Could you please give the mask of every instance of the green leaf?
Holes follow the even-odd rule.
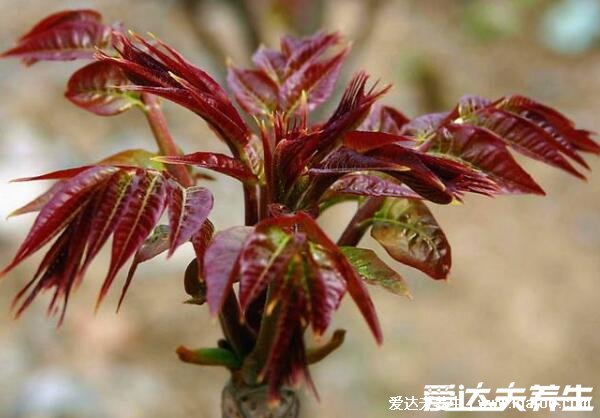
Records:
[[[97,165],[106,165],[125,166],[138,167],[148,169],[153,169],[159,171],[165,170],[164,164],[155,160],[158,154],[141,149],[132,149],[117,153],[105,158],[97,163]]]
[[[371,235],[376,240],[385,248],[392,258],[422,271],[435,279],[446,279],[451,266],[451,253],[450,246],[441,228],[425,204],[418,200],[408,199],[386,198],[382,207],[371,220],[372,224]]]
[[[70,78],[65,95],[71,102],[83,109],[101,116],[110,116],[119,114],[135,106],[143,108],[139,93],[131,92],[122,89],[121,87],[131,84],[121,68],[109,62],[96,61],[75,72]]]
[[[393,293],[411,299],[412,297],[405,281],[398,273],[382,261],[373,250],[362,248],[352,247],[340,247],[341,250],[348,259],[358,273],[367,283],[380,286]]]

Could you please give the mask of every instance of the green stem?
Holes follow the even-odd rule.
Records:
[[[188,363],[200,365],[207,365],[222,366],[232,370],[238,369],[241,365],[240,359],[232,352],[226,349],[220,348],[204,348],[192,350],[181,345],[176,351],[178,356],[181,361]]]
[[[163,155],[179,155],[181,154],[172,137],[169,131],[166,119],[162,111],[157,97],[147,93],[142,93],[142,101],[145,106],[145,114],[156,141],[159,151]],[[167,169],[184,187],[190,187],[195,183],[190,174],[184,165],[167,165]]]

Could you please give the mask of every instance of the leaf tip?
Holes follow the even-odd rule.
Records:
[[[175,351],[180,361],[188,363],[193,361],[194,355],[193,351],[184,346],[179,346]]]

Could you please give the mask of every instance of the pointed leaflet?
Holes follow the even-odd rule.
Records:
[[[58,26],[67,22],[88,21],[102,22],[102,17],[100,13],[91,9],[79,9],[77,10],[65,10],[54,13],[46,17],[40,21],[28,32],[20,37],[19,40],[24,40],[35,36],[36,35]]]
[[[283,112],[301,111],[299,107],[303,93],[307,95],[307,100],[308,110],[311,111],[328,99],[332,92],[339,75],[343,61],[349,49],[344,50],[328,60],[307,65],[294,73],[282,84],[280,91],[280,99]]]
[[[363,196],[379,196],[400,197],[420,199],[422,197],[404,185],[399,183],[395,178],[381,174],[365,172],[358,172],[345,175],[334,183],[330,188],[330,191],[340,194],[347,194]]]
[[[343,145],[358,152],[363,153],[376,149],[385,145],[393,144],[397,143],[402,144],[407,147],[412,147],[416,145],[413,138],[381,132],[359,131],[353,131],[344,136]]]
[[[363,72],[359,72],[353,78],[348,85],[336,109],[333,114],[323,126],[321,135],[314,139],[315,144],[311,144],[308,148],[307,152],[312,152],[313,146],[318,150],[320,156],[325,156],[331,152],[335,147],[341,143],[345,134],[357,128],[368,115],[373,104],[377,100],[389,90],[391,86],[386,86],[376,91],[377,82],[367,91],[366,84],[369,78],[367,74]]]
[[[155,257],[168,250],[169,248],[169,238],[171,234],[171,228],[167,225],[158,225],[150,235],[139,248],[135,254],[126,279],[118,304],[117,310],[119,310],[121,306],[128,289],[137,269],[138,265]]]
[[[495,133],[517,151],[525,155],[564,170],[577,177],[584,179],[585,177],[576,170],[560,152],[560,147],[550,134],[534,123],[520,116],[504,110],[491,107],[488,107],[477,110],[466,122],[484,127]]]
[[[196,257],[191,261],[186,270],[184,280],[184,286],[187,294],[193,297],[193,301],[202,303],[206,302],[206,295],[207,287],[204,275],[204,256],[214,234],[214,226],[211,221],[207,219],[191,239]]]
[[[212,239],[214,232],[214,226],[210,220],[206,219],[198,231],[192,236],[191,241],[196,255],[196,259],[199,267],[198,272],[199,276],[203,271],[204,255]]]
[[[234,274],[237,270],[237,260],[245,240],[251,232],[253,228],[249,227],[234,227],[218,232],[211,241],[204,255],[203,273],[207,286],[207,300],[211,314],[215,315],[218,313],[235,279]]]
[[[135,85],[128,88],[132,90],[143,91],[163,97],[190,109],[206,120],[211,128],[227,143],[234,154],[238,156],[250,139],[250,131],[243,120],[218,83],[203,71],[190,63],[175,50],[157,39],[153,44],[136,35],[134,41],[122,35],[117,34],[114,41],[115,47],[119,52],[119,56],[115,57],[102,53],[97,56],[99,60],[113,63],[121,68],[127,76]]]
[[[178,246],[191,239],[200,229],[207,218],[209,213],[213,206],[213,197],[209,190],[203,187],[197,186],[186,188],[182,186],[177,182],[173,180],[168,180],[169,196],[169,223],[171,229],[169,251],[168,256],[170,257]]]
[[[459,161],[438,155],[427,154],[414,149],[407,148],[399,144],[382,145],[367,154],[383,161],[402,163],[412,169],[406,172],[393,172],[389,173],[425,198],[435,203],[444,204],[450,203],[453,198],[459,198],[463,192],[472,192],[490,195],[497,191],[497,186],[482,173]]]
[[[162,164],[154,160],[157,154],[141,149],[133,149],[117,153],[103,159],[91,165],[88,165],[55,171],[36,176],[19,178],[10,181],[13,182],[22,182],[44,180],[62,180],[74,177],[76,175],[92,168],[100,166],[117,166],[121,168],[133,168],[137,167],[158,170],[165,169]]]
[[[15,296],[10,309],[16,309],[15,317],[19,317],[27,308],[32,303],[39,292],[44,289],[44,282],[48,282],[47,278],[63,267],[66,260],[66,249],[73,232],[73,228],[69,225],[55,241],[44,256],[37,269],[33,277]],[[23,299],[26,293],[28,294],[24,301]]]
[[[54,288],[54,293],[47,310],[48,315],[54,315],[58,310],[57,304],[59,297],[63,300],[59,325],[63,322],[70,293],[75,282],[77,270],[84,250],[89,224],[85,219],[89,214],[90,207],[86,207],[86,212],[80,213],[57,240],[44,258],[34,277],[16,296],[13,302],[13,308],[17,305],[29,290],[28,294],[17,309],[16,316],[20,316],[25,309],[31,304],[37,295],[41,292]],[[35,286],[31,288],[35,281]]]
[[[382,335],[378,319],[371,299],[362,281],[347,259],[340,251],[336,244],[332,242],[329,238],[312,218],[303,212],[299,212],[294,215],[276,218],[277,225],[281,227],[293,228],[297,228],[306,234],[310,241],[323,247],[323,248],[332,259],[335,267],[346,281],[347,289],[356,304],[367,322],[378,343],[382,343]]]
[[[227,81],[230,89],[233,93],[237,101],[246,112],[253,115],[258,116],[269,114],[274,111],[278,103],[278,99],[277,95],[279,87],[271,78],[261,71],[257,70],[252,70],[238,69],[230,66],[228,70]]]
[[[31,65],[40,60],[53,60],[66,61],[78,59],[91,59],[97,47],[103,47],[109,44],[111,36],[112,28],[100,22],[100,15],[95,12],[87,10],[61,12],[50,16],[40,22],[17,42],[16,46],[1,54],[2,57],[20,57],[26,65]]]
[[[131,193],[131,197],[120,218],[115,228],[110,266],[109,271],[102,286],[98,299],[97,306],[101,303],[119,270],[143,243],[156,224],[164,209],[166,197],[166,187],[164,178],[158,173],[139,170],[136,174],[135,185]]]
[[[207,152],[199,152],[181,156],[162,156],[154,158],[155,161],[171,164],[182,164],[198,166],[216,171],[233,177],[243,182],[247,182],[251,183],[256,181],[257,177],[251,172],[249,168],[237,159],[227,156],[223,154]]]
[[[341,174],[350,173],[358,171],[404,172],[411,171],[411,167],[406,163],[412,164],[415,158],[402,161],[399,157],[396,161],[384,160],[373,156],[361,154],[349,148],[341,147],[327,158],[324,162],[317,164],[308,171],[312,174]],[[413,153],[410,151],[406,151],[407,155]]]
[[[90,165],[56,171],[37,176],[15,179],[10,182],[20,182],[42,180],[61,180],[55,184],[47,191],[22,207],[17,209],[9,214],[9,217],[15,216],[31,212],[39,211],[50,199],[54,194],[62,188],[66,180],[78,174],[95,166],[106,165],[110,165],[121,166],[121,168],[132,167],[137,167],[161,170],[164,168],[162,164],[151,160],[157,154],[139,149],[134,149],[121,152],[108,157],[100,161],[94,165]]]
[[[88,65],[75,72],[71,77],[68,83],[65,95],[68,99],[76,105],[84,109],[101,116],[109,116],[118,114],[125,111],[134,106],[143,106],[141,102],[138,94],[124,90],[119,86],[124,86],[130,83],[121,68],[109,62],[98,61]]]
[[[497,137],[486,130],[472,126],[449,124],[440,130],[438,134],[422,146],[421,150],[455,157],[466,162],[487,175],[501,188],[501,192],[509,194],[522,193],[544,194],[543,190],[518,164],[507,149],[505,143]]]
[[[382,207],[372,219],[372,225],[371,234],[374,239],[379,242],[394,259],[424,272],[435,279],[446,279],[451,266],[451,252],[449,244],[443,232],[435,219],[424,203],[414,200],[405,199],[387,198]]]
[[[576,129],[573,122],[554,109],[526,97],[516,95],[502,98],[495,102],[495,106],[505,109],[518,114],[533,122],[549,133],[561,146],[561,150],[567,155],[586,167],[587,165],[576,151],[591,152],[589,153],[600,154],[600,144],[590,138],[590,133]]]
[[[319,32],[314,35],[302,38],[294,38],[290,36],[283,36],[281,39],[281,50],[286,59],[286,62],[284,71],[287,76],[303,67],[317,60],[331,47],[340,43],[341,39],[340,34],[336,32],[328,33]]]
[[[56,183],[48,190],[23,206],[11,212],[8,217],[18,216],[24,214],[32,212],[36,212],[40,210],[45,204],[49,202],[52,197],[63,187],[63,183],[61,182]]]
[[[93,217],[90,221],[91,227],[88,239],[88,246],[85,258],[79,272],[79,277],[82,278],[90,264],[113,232],[122,214],[124,209],[132,195],[132,188],[135,187],[133,173],[125,170],[121,170],[111,176],[103,189],[97,191],[99,198],[94,209]]]
[[[292,364],[298,357],[300,353],[302,363],[301,368],[306,369],[306,361],[304,355],[304,345],[302,336],[303,328],[301,324],[305,301],[300,292],[290,292],[278,304],[277,321],[267,359],[261,374],[262,376],[266,377],[268,384],[268,401],[272,406],[277,405],[280,399],[280,391],[282,386],[286,383],[298,383],[289,381],[293,378],[292,370],[293,368]]]
[[[389,89],[389,86],[377,91],[372,88],[368,91],[365,90],[368,77],[365,73],[359,73],[350,82],[335,112],[321,128],[310,133],[300,132],[288,138],[283,139],[278,142],[274,152],[274,165],[276,169],[274,176],[277,180],[277,193],[283,201],[287,201],[287,196],[294,187],[294,182],[301,181],[307,167],[312,168],[322,164],[327,157],[339,147],[343,140],[343,136],[357,127],[367,115],[372,104]]]
[[[257,51],[253,54],[252,59],[253,64],[260,70],[270,77],[275,82],[279,84],[280,81],[284,79],[284,74],[286,62],[284,57],[281,52],[271,49],[269,49],[261,45]]]
[[[343,147],[329,156],[324,162],[308,172],[315,174],[340,174],[361,171],[378,171],[392,176],[399,180],[423,197],[436,203],[447,204],[452,200],[452,195],[446,191],[446,186],[442,181],[424,162],[424,155],[415,150],[392,144],[378,148],[367,154],[361,154],[348,148]]]
[[[425,141],[433,133],[438,129],[443,126],[451,120],[452,120],[455,115],[448,112],[444,112],[442,113],[435,113],[422,115],[411,120],[403,126],[400,133],[403,135],[412,137],[419,141]]]
[[[410,121],[404,114],[392,107],[388,106],[375,106],[368,117],[361,126],[361,130],[383,132],[395,135],[400,135],[401,133],[402,127]]]
[[[442,155],[424,154],[421,157],[424,164],[441,180],[445,187],[445,191],[460,201],[463,194],[467,192],[473,193],[477,193],[488,196],[492,196],[499,193],[499,189],[498,185],[482,172],[470,165],[462,161]]]
[[[289,234],[277,227],[272,220],[268,219],[256,225],[253,232],[245,241],[238,260],[240,280],[240,289],[239,296],[241,308],[245,310],[248,306],[268,284],[284,275],[289,266],[290,260],[298,253],[307,238],[302,234]]]
[[[378,285],[395,294],[406,297],[410,299],[411,295],[406,283],[402,277],[379,258],[373,250],[354,247],[341,247],[342,251],[363,279],[369,284]]]
[[[333,314],[338,308],[342,298],[347,290],[347,283],[337,264],[335,257],[330,254],[328,250],[321,245],[310,242],[307,257],[308,270],[306,280],[306,285],[310,296],[309,301],[311,323],[314,333],[318,336],[323,335],[330,323]]]
[[[19,248],[13,260],[0,274],[0,276],[6,273],[30,255],[37,251],[46,243],[55,236],[85,207],[85,203],[90,199],[94,187],[117,171],[116,167],[93,167],[82,172],[67,181],[64,185],[49,201],[42,209],[38,215],[28,235]]]
[[[93,165],[88,165],[67,169],[59,170],[48,173],[36,176],[18,178],[10,181],[12,182],[23,182],[43,180],[62,180],[74,177],[76,175],[90,169],[94,167]]]

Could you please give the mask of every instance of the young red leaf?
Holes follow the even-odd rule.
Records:
[[[429,138],[429,136],[452,120],[456,116],[454,113],[446,112],[441,113],[435,113],[423,115],[415,118],[411,120],[402,127],[401,134],[407,136],[415,138],[415,140],[421,142]]]
[[[399,157],[396,161],[380,159],[375,156],[361,154],[349,148],[343,147],[333,153],[323,162],[314,166],[308,172],[312,174],[343,174],[361,171],[402,172],[407,172],[411,171],[411,167],[407,163],[412,164],[415,159],[407,159],[403,162]],[[412,152],[407,150],[406,154],[411,156]],[[430,175],[433,179],[433,174]]]
[[[286,60],[282,53],[278,51],[266,48],[262,45],[254,54],[252,57],[252,61],[256,67],[268,76],[275,82],[278,84],[285,78],[285,70]]]
[[[366,90],[366,84],[368,80],[368,76],[364,72],[360,72],[355,75],[346,88],[341,100],[333,114],[323,126],[321,135],[314,141],[319,143],[314,145],[318,150],[320,155],[327,155],[334,148],[341,143],[345,134],[357,128],[368,115],[373,104],[377,100],[389,90],[391,86],[386,86],[379,90],[375,90],[376,84],[372,86],[369,90]],[[311,151],[313,144],[307,145],[308,152]]]
[[[347,55],[348,49],[344,50],[326,61],[312,63],[304,66],[299,70],[290,75],[282,85],[280,92],[281,107],[284,112],[302,111],[300,104],[303,94],[306,94],[308,110],[311,111],[327,100],[333,91],[335,83],[338,78],[344,58]]]
[[[361,130],[383,132],[395,135],[400,135],[402,131],[403,126],[407,124],[410,120],[404,114],[390,106],[375,106],[368,117],[361,126]]]
[[[89,21],[102,22],[102,17],[100,13],[91,9],[80,9],[78,10],[65,10],[54,13],[46,17],[39,22],[28,32],[20,37],[19,40],[23,40],[27,39],[68,22]]]
[[[327,250],[322,245],[310,243],[309,250],[307,255],[308,265],[307,277],[305,278],[310,297],[309,302],[311,322],[314,333],[318,336],[323,335],[330,324],[333,314],[338,308],[342,298],[347,290],[347,280],[344,276],[335,257]]]
[[[449,244],[443,232],[435,219],[424,203],[416,200],[406,199],[387,198],[382,207],[372,219],[372,225],[371,234],[374,239],[379,242],[394,259],[424,272],[435,279],[445,279],[450,271],[451,263],[451,252]]]
[[[13,307],[16,306],[34,282],[38,281],[17,309],[16,316],[20,316],[25,309],[29,306],[40,292],[54,288],[54,293],[47,310],[48,315],[54,315],[58,310],[57,302],[59,298],[63,299],[59,324],[63,322],[71,290],[75,284],[77,271],[85,248],[87,234],[89,230],[89,224],[85,219],[89,214],[89,206],[84,212],[79,214],[58,239],[44,258],[34,277],[16,296],[13,302]]]
[[[211,221],[207,219],[196,233],[192,236],[191,241],[196,255],[196,259],[198,264],[198,275],[203,274],[204,257],[207,249],[212,239],[214,232],[214,226]]]
[[[250,170],[247,166],[237,159],[227,156],[223,154],[207,152],[199,152],[181,156],[165,156],[155,157],[154,161],[170,164],[181,164],[192,165],[209,169],[228,175],[246,183],[253,183],[257,181],[257,177]]]
[[[40,22],[31,30],[21,38],[15,46],[0,55],[2,57],[20,57],[26,65],[31,65],[40,60],[51,60],[66,61],[78,59],[91,59],[97,47],[103,47],[109,44],[113,28],[109,26],[102,24],[100,15],[95,12],[87,10],[61,12],[50,16]]]
[[[132,196],[132,189],[134,186],[134,174],[125,170],[121,170],[113,174],[107,182],[105,187],[97,192],[99,197],[95,207],[88,239],[88,247],[84,261],[80,269],[79,274],[80,279],[84,276],[87,269],[100,250],[113,232],[124,210]]]
[[[280,390],[284,383],[294,383],[294,364],[303,370],[308,382],[311,382],[307,369],[307,365],[305,357],[305,350],[302,336],[303,328],[301,324],[305,303],[304,298],[297,292],[292,292],[278,303],[277,314],[277,322],[274,329],[274,333],[265,364],[261,375],[267,378],[268,388],[268,401],[271,406],[271,410],[276,407],[280,399]]]
[[[182,186],[174,180],[168,180],[169,192],[169,197],[168,201],[169,211],[169,222],[171,230],[169,241],[170,241],[168,257],[172,255],[178,246],[190,240],[200,229],[206,220],[213,206],[213,197],[209,190],[203,187],[197,186],[186,188]]]
[[[491,107],[487,107],[476,111],[471,122],[479,126],[483,126],[496,134],[516,150],[525,155],[564,170],[577,177],[584,179],[586,178],[574,168],[568,160],[564,158],[557,143],[549,133],[534,123],[520,116],[504,110]]]
[[[109,62],[98,61],[88,65],[75,72],[71,77],[68,83],[65,95],[68,99],[76,105],[84,109],[101,116],[109,116],[118,114],[123,112],[134,106],[144,107],[138,94],[124,90],[119,86],[125,86],[131,83],[127,78],[121,68]]]
[[[137,167],[158,170],[165,169],[162,164],[154,160],[157,154],[140,149],[133,149],[120,152],[105,158],[92,165],[88,165],[67,169],[60,170],[36,176],[20,178],[12,180],[11,182],[23,182],[43,180],[63,180],[68,179],[91,168],[99,166],[117,166],[123,168],[133,168]]]
[[[98,299],[97,306],[101,303],[120,269],[138,249],[153,229],[164,210],[166,197],[166,187],[164,178],[156,173],[139,170],[134,181],[134,186],[131,192],[131,196],[115,228],[111,259],[108,273],[102,286]]]
[[[436,155],[422,154],[421,159],[426,166],[441,180],[445,187],[445,191],[460,201],[463,194],[467,192],[491,196],[498,194],[500,190],[499,186],[484,173],[474,167],[459,160],[442,155]]]
[[[288,234],[275,226],[271,220],[267,220],[258,224],[246,240],[242,249],[238,260],[240,280],[240,289],[239,296],[241,308],[245,310],[248,306],[269,283],[284,276],[289,266],[290,260],[298,253],[307,239],[303,234]]]
[[[405,147],[401,144],[394,144],[390,145],[384,145],[370,152],[368,154],[383,161],[402,163],[412,169],[407,172],[389,173],[425,198],[435,203],[444,204],[450,203],[453,198],[460,198],[463,192],[471,192],[491,195],[497,192],[498,186],[482,173],[459,161],[440,156],[428,154]]]
[[[207,219],[191,239],[196,257],[188,266],[185,273],[184,282],[184,286],[187,294],[191,296],[193,302],[202,304],[206,302],[206,293],[207,287],[204,275],[204,257],[207,249],[212,239],[214,232],[214,227],[211,221]]]
[[[331,47],[341,42],[341,36],[338,32],[327,33],[319,32],[314,35],[302,38],[294,38],[290,36],[283,36],[281,39],[281,50],[286,59],[285,72],[287,75],[318,59]]]
[[[218,313],[236,277],[238,268],[237,264],[237,260],[244,243],[253,228],[249,227],[232,227],[216,234],[206,250],[204,256],[203,273],[207,286],[207,301],[210,312],[214,315]]]
[[[421,150],[455,157],[466,162],[475,168],[480,170],[493,180],[501,189],[500,192],[508,194],[522,193],[545,194],[541,188],[518,164],[507,149],[505,143],[487,130],[467,125],[448,124],[433,138],[421,147]]]
[[[502,98],[495,102],[495,106],[506,109],[523,117],[533,122],[550,134],[561,147],[561,151],[582,165],[587,168],[587,164],[577,153],[577,151],[589,152],[597,155],[600,154],[600,145],[590,138],[589,132],[582,131],[575,128],[574,123],[559,112],[554,109],[523,96],[516,95],[508,97]]]
[[[133,91],[143,91],[163,97],[190,109],[206,120],[211,128],[228,144],[234,155],[239,155],[243,148],[250,140],[250,131],[237,111],[217,82],[200,69],[190,63],[172,48],[158,40],[153,45],[138,35],[134,39],[142,45],[136,45],[133,41],[122,35],[115,35],[115,47],[119,52],[120,57],[113,57],[107,54],[99,54],[99,60],[113,63],[122,69],[135,86],[128,87]]]
[[[263,72],[258,70],[252,70],[238,69],[230,66],[228,70],[227,81],[230,88],[239,104],[247,113],[258,116],[270,114],[275,110],[278,104],[278,92],[279,88],[275,82],[267,75]]]
[[[326,161],[308,172],[316,174],[350,173],[360,171],[379,171],[395,177],[423,197],[437,203],[446,204],[452,201],[452,195],[446,191],[445,183],[423,162],[427,157],[417,151],[397,145],[385,145],[367,154],[362,154],[347,148],[342,148],[329,156]]]
[[[336,244],[332,242],[329,238],[312,218],[303,212],[298,212],[297,214],[289,216],[277,217],[276,224],[282,227],[292,228],[298,228],[307,235],[310,241],[323,247],[329,256],[334,261],[334,265],[346,282],[347,289],[356,304],[367,322],[378,343],[382,343],[382,335],[378,319],[371,299],[367,291],[360,278],[347,259],[340,251]]]
[[[416,193],[409,188],[399,182],[394,177],[379,174],[364,172],[358,172],[345,175],[334,183],[330,188],[331,191],[340,194],[348,194],[362,196],[377,196],[400,197],[421,199],[421,196]]]
[[[58,170],[53,172],[47,173],[41,175],[28,177],[19,178],[11,180],[11,182],[25,182],[43,180],[62,180],[66,179],[71,178],[89,169],[94,167],[94,165],[88,165],[68,169]]]
[[[414,147],[416,144],[412,138],[399,135],[382,132],[360,131],[354,131],[345,135],[343,142],[345,146],[361,153],[365,153],[386,145],[398,143],[403,145],[406,147]]]
[[[49,201],[40,211],[27,237],[21,245],[12,261],[0,274],[1,277],[30,255],[34,253],[55,236],[85,207],[85,203],[91,198],[91,193],[94,187],[117,171],[115,167],[94,167],[83,171],[67,181],[64,185]]]
[[[63,182],[57,182],[48,190],[28,203],[21,207],[11,212],[8,216],[9,218],[15,216],[38,211],[63,187]]]

